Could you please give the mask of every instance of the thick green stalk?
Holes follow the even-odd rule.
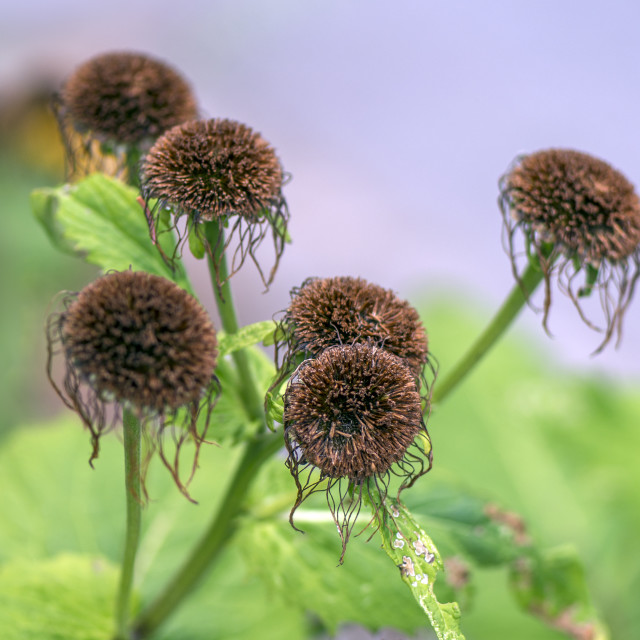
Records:
[[[204,222],[205,236],[212,252],[216,251],[213,260],[211,255],[207,254],[209,267],[215,299],[224,331],[230,334],[237,332],[239,328],[232,296],[228,273],[227,261],[223,251],[225,241],[224,232],[218,222]],[[260,420],[264,422],[263,400],[258,393],[247,355],[243,349],[232,353],[232,357],[238,374],[238,389],[248,416],[252,420]],[[224,283],[219,286],[218,281]],[[217,272],[214,264],[217,263]]]
[[[258,436],[248,444],[232,478],[228,486],[227,492],[208,528],[185,563],[158,597],[143,611],[134,624],[134,637],[141,640],[150,636],[180,604],[207,572],[234,532],[248,491],[261,465],[282,446],[281,434],[267,433]]]
[[[262,464],[283,446],[281,435],[261,431],[247,443],[244,453],[228,486],[227,491],[207,529],[185,562],[161,593],[141,614],[134,623],[134,637],[140,639],[148,637],[169,617],[209,570],[234,533],[248,492]],[[223,329],[228,333],[236,333],[239,329],[229,283],[226,259],[222,251],[225,241],[223,232],[217,223],[204,223],[205,237],[215,255],[207,257],[215,296]],[[238,376],[238,387],[242,402],[249,419],[264,421],[263,403],[256,387],[246,352],[237,351],[232,354]]]
[[[475,366],[509,326],[544,277],[542,270],[536,265],[529,264],[521,278],[520,283],[516,283],[509,295],[488,326],[451,372],[441,381],[436,381],[432,398],[432,404],[437,404],[446,398],[449,394]]]
[[[118,640],[128,638],[127,629],[130,612],[130,603],[135,559],[140,538],[141,518],[141,483],[140,476],[141,464],[141,433],[139,419],[129,411],[125,409],[123,413],[123,431],[125,462],[125,482],[127,513],[126,518],[126,531],[125,544],[119,588],[116,606],[116,627]]]
[[[127,183],[133,187],[140,189],[140,162],[142,155],[139,148],[136,146],[132,146],[127,149],[125,158],[127,175]]]

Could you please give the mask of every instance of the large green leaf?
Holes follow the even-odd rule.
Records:
[[[434,467],[427,481],[454,481],[460,486],[472,486],[486,503],[488,497],[509,511],[517,511],[529,525],[530,535],[542,549],[568,543],[574,545],[586,571],[586,577],[595,605],[615,638],[634,638],[640,634],[640,612],[629,594],[640,592],[640,567],[628,559],[638,553],[633,531],[640,529],[640,504],[636,488],[640,485],[640,470],[635,453],[640,447],[640,396],[635,385],[600,378],[571,375],[554,361],[551,342],[540,332],[540,345],[527,336],[527,341],[536,348],[527,349],[518,333],[502,340],[442,405],[434,408],[429,425],[434,451]],[[495,637],[502,634],[526,640],[566,638],[511,609],[513,596],[505,586],[504,575],[491,572],[476,572],[477,602],[474,611],[465,615],[465,632],[468,636]],[[450,370],[479,330],[472,311],[463,316],[453,313],[448,305],[431,305],[423,316],[443,375]],[[425,520],[413,501],[418,492],[411,490],[405,498],[440,547],[444,545],[432,519]]]
[[[458,485],[434,481],[430,477],[425,482],[428,486],[422,491],[408,492],[403,497],[412,513],[437,541],[444,555],[463,554],[477,567],[494,567],[507,565],[521,553],[522,544],[529,541],[522,527],[521,520],[516,515],[501,511],[495,504],[490,503]]]
[[[264,520],[243,528],[239,538],[248,565],[262,578],[270,592],[277,594],[289,604],[292,610],[315,617],[332,632],[344,623],[358,623],[372,631],[389,626],[410,633],[429,627],[420,609],[407,596],[405,588],[397,578],[397,569],[390,564],[377,543],[365,543],[366,534],[360,538],[351,538],[343,566],[338,566],[341,546],[334,524],[327,512],[300,510],[296,523],[304,529],[306,536],[294,531],[286,520]]]
[[[97,556],[62,554],[45,561],[17,560],[0,567],[0,628],[2,640],[112,640],[114,631],[114,600],[119,572],[110,562]]]
[[[154,636],[154,640],[259,640],[304,640],[309,638],[308,622],[302,613],[294,609],[276,593],[272,592],[260,578],[252,574],[243,548],[235,543],[228,549],[197,591],[190,595],[180,610]],[[264,558],[263,562],[269,562],[269,558]]]
[[[635,562],[640,516],[637,495],[640,473],[634,453],[640,445],[640,400],[634,389],[620,389],[601,381],[575,379],[530,356],[516,341],[508,340],[496,349],[449,399],[433,412],[429,425],[434,446],[435,468],[402,496],[424,531],[428,532],[444,556],[458,553],[484,570],[474,571],[477,590],[474,610],[464,613],[464,628],[467,638],[498,637],[542,640],[566,638],[518,611],[506,586],[504,566],[515,549],[507,526],[493,521],[482,536],[486,496],[510,510],[519,511],[530,526],[529,535],[544,547],[565,542],[574,543],[586,568],[587,579],[616,639],[635,639],[640,622],[634,595],[640,587],[640,573]],[[343,567],[336,567],[341,545],[322,498],[299,512],[305,537],[290,529],[285,517],[292,502],[292,479],[275,459],[276,474],[261,476],[239,541],[164,632],[166,640],[232,637],[233,620],[220,621],[222,604],[207,621],[207,607],[226,602],[247,625],[243,632],[248,639],[252,631],[277,637],[276,617],[293,635],[303,634],[302,611],[322,610],[322,619],[336,624],[358,614],[357,601],[364,602],[363,585],[386,592],[393,607],[387,618],[383,608],[371,620],[411,631],[423,626],[426,618],[398,577],[399,571],[373,541],[365,545],[363,537],[351,539]],[[65,551],[102,554],[119,563],[123,524],[122,447],[113,434],[106,437],[94,471],[87,466],[90,449],[88,435],[69,417],[56,424],[23,429],[0,450],[0,562],[10,557],[49,558]],[[163,467],[153,462],[148,481],[152,502],[147,508],[138,582],[143,600],[148,602],[182,558],[213,512],[237,459],[234,449],[204,446],[200,466],[190,490],[199,505],[191,505],[178,493]],[[450,365],[465,336],[474,337],[476,327],[447,308],[426,320],[442,369]],[[346,585],[356,594],[355,604],[345,611],[342,598],[321,595],[327,590],[318,575],[329,574],[329,586],[344,587],[334,576],[352,571],[358,579]],[[276,528],[277,544],[259,537],[263,526]],[[239,611],[243,588],[254,607],[243,616]],[[473,486],[480,499],[452,487]],[[549,576],[544,562],[529,569]],[[250,572],[259,570],[266,588]],[[309,587],[301,583],[308,567]],[[238,411],[230,397],[227,410]],[[210,435],[213,440],[218,423],[214,421]],[[318,540],[323,554],[314,553]],[[273,523],[272,515],[286,514]],[[240,412],[236,423],[242,432]]]
[[[0,144],[0,191],[2,195],[3,225],[0,237],[0,271],[3,275],[0,287],[4,303],[0,308],[0,352],[3,356],[0,371],[0,384],[2,403],[0,414],[0,439],[8,428],[29,421],[42,412],[42,405],[34,400],[34,394],[42,398],[39,381],[44,379],[44,373],[39,379],[33,368],[43,361],[44,348],[42,327],[49,302],[60,289],[78,289],[95,275],[95,268],[57,251],[35,222],[29,206],[29,193],[42,183],[43,176],[25,169],[7,147]]]
[[[55,245],[65,252],[74,252],[83,256],[90,263],[98,265],[103,271],[132,269],[145,271],[173,280],[185,289],[191,290],[181,263],[177,260],[174,268],[169,267],[156,246],[152,243],[144,210],[138,200],[138,191],[113,178],[98,173],[93,174],[76,184],[33,191],[31,202],[34,213]],[[167,256],[173,255],[175,244],[171,233],[160,233],[158,237],[159,245]]]
[[[429,628],[429,622],[400,579],[398,568],[393,565],[382,550],[373,524],[360,535],[356,535],[369,522],[363,505],[363,516],[356,526],[349,542],[343,564],[339,565],[342,545],[323,493],[311,496],[295,514],[295,525],[304,531],[304,535],[290,527],[288,516],[295,499],[295,486],[290,474],[280,460],[274,459],[262,471],[253,491],[244,525],[239,534],[239,542],[248,565],[266,582],[269,591],[278,594],[296,611],[312,615],[331,631],[346,623],[357,623],[372,631],[389,626],[411,634]]]
[[[547,624],[578,640],[585,638],[596,640],[605,640],[609,637],[605,628],[595,617],[591,600],[586,584],[583,566],[574,549],[568,548],[558,548],[541,553],[533,552],[524,554],[512,564],[511,580],[515,594],[523,607],[534,615],[539,617]]]
[[[508,569],[516,598],[525,610],[538,617],[545,623],[574,637],[581,638],[581,633],[598,640],[602,640],[608,637],[591,600],[582,564],[574,549],[565,547],[558,549],[540,549],[531,539],[529,528],[518,514],[500,508],[495,503],[486,501],[470,492],[455,486],[435,483],[424,492],[410,493],[407,498],[415,516],[427,529],[438,544],[450,557],[463,559],[473,574],[475,568],[504,566]]]
[[[124,537],[125,509],[122,445],[114,432],[105,436],[93,470],[89,465],[90,445],[88,435],[73,415],[65,415],[55,422],[23,427],[15,431],[0,450],[0,566],[12,567],[14,562],[28,561],[34,572],[46,574],[50,561],[65,553],[101,555],[116,565],[120,562]],[[143,530],[136,571],[136,585],[143,605],[156,595],[211,519],[238,458],[238,451],[206,445],[201,448],[200,467],[188,490],[200,504],[193,505],[179,493],[169,475],[157,459],[152,461],[147,480],[151,501],[143,510]],[[186,604],[156,636],[165,640],[250,640],[256,637],[279,640],[281,631],[294,640],[307,637],[306,622],[301,613],[288,607],[282,599],[269,593],[261,581],[250,575],[242,548],[232,545],[215,569],[195,591]],[[115,589],[111,590],[98,610],[113,615]],[[0,621],[6,602],[0,596]],[[31,602],[35,608],[39,601],[34,598]]]

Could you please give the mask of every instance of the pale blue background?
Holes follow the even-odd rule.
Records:
[[[259,1],[138,2],[29,1],[12,3],[5,0],[0,8],[0,81],[5,91],[42,74],[62,78],[88,56],[111,49],[144,50],[173,63],[192,82],[206,115],[238,118],[260,131],[276,147],[286,169],[295,177],[285,189],[292,213],[293,245],[288,248],[273,289],[264,297],[254,271],[244,270],[236,285],[242,323],[258,320],[287,305],[288,290],[309,275],[361,275],[418,302],[421,291],[466,296],[487,316],[512,285],[510,269],[500,243],[501,220],[496,204],[498,179],[516,154],[553,146],[572,147],[602,157],[640,184],[639,122],[640,2],[471,2]],[[640,299],[635,301],[626,317],[626,337],[621,349],[590,359],[598,338],[583,328],[571,307],[557,297],[551,319],[556,341],[546,339],[534,314],[527,310],[518,323],[573,368],[637,380],[640,376]]]

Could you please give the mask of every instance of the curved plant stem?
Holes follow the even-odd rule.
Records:
[[[522,275],[520,282],[516,283],[505,301],[485,330],[458,363],[452,372],[447,375],[444,380],[435,384],[432,399],[432,405],[443,401],[481,359],[510,325],[544,277],[543,273],[539,266],[530,264]]]
[[[127,514],[126,519],[126,532],[125,545],[120,582],[116,606],[116,624],[118,640],[127,638],[127,628],[130,611],[130,601],[133,578],[135,559],[140,537],[141,520],[140,467],[141,437],[140,424],[135,415],[125,409],[123,413],[123,431],[125,462],[125,479]]]
[[[217,271],[211,255],[207,253],[208,264],[215,298],[224,331],[230,334],[236,333],[239,329],[229,281],[226,257],[222,252],[225,244],[224,232],[217,222],[204,222],[204,226],[206,239],[211,249],[215,254],[214,258],[217,264]],[[260,420],[264,422],[263,400],[258,394],[248,359],[244,349],[231,353],[238,373],[238,389],[248,416],[252,420]],[[218,280],[223,283],[219,287]]]
[[[237,466],[236,471],[228,486],[227,492],[208,528],[184,564],[163,591],[137,619],[134,624],[134,637],[139,639],[148,638],[178,606],[210,568],[235,531],[246,495],[261,465],[274,453],[282,447],[282,439],[279,434],[267,433],[259,435],[247,445],[243,456]]]
[[[134,621],[134,638],[147,638],[167,619],[209,570],[236,530],[239,515],[242,511],[245,499],[261,465],[283,446],[281,435],[262,430],[247,442],[244,453],[237,465],[235,473],[228,486],[227,491],[208,527],[182,566],[160,594]],[[214,292],[223,328],[227,333],[236,333],[239,329],[229,283],[226,259],[222,252],[225,240],[223,230],[215,223],[205,223],[205,237],[215,256],[208,255],[208,263]],[[263,402],[257,390],[246,352],[237,351],[232,354],[238,376],[238,387],[242,402],[249,419],[265,421]]]
[[[127,173],[126,180],[129,185],[138,189],[140,188],[140,162],[142,155],[138,147],[133,146],[126,151],[126,169]]]

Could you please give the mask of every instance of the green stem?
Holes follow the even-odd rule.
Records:
[[[459,362],[452,372],[441,381],[436,381],[432,398],[432,404],[437,404],[446,398],[452,390],[456,387],[500,337],[510,325],[526,302],[544,277],[543,273],[539,266],[530,264],[522,276],[519,283],[516,283],[505,301],[485,330]]]
[[[130,146],[126,152],[126,157],[127,183],[131,186],[139,189],[140,185],[140,179],[139,175],[140,169],[140,162],[142,155],[139,148],[136,146]]]
[[[140,537],[141,519],[140,469],[141,451],[141,435],[140,424],[135,415],[125,409],[123,413],[123,430],[125,461],[125,478],[126,500],[127,509],[125,546],[116,609],[117,640],[128,638],[127,632],[130,610],[130,602],[134,570],[135,559]]]
[[[223,252],[225,241],[224,232],[219,223],[215,222],[204,222],[205,237],[213,253],[215,249],[215,256],[211,256],[209,252],[207,253],[209,269],[216,302],[224,331],[230,334],[236,333],[239,329],[229,281],[226,257]],[[256,386],[247,355],[244,349],[231,353],[238,373],[238,389],[249,419],[264,421],[263,401],[256,390]],[[218,286],[218,280],[224,284]],[[217,272],[215,266],[217,262]]]
[[[246,495],[261,465],[283,445],[280,434],[268,433],[259,435],[247,445],[245,452],[238,464],[235,473],[228,486],[227,492],[208,528],[184,564],[159,596],[141,614],[134,623],[134,637],[139,639],[148,638],[180,604],[209,569],[237,528],[238,517],[242,510]]]
[[[225,495],[207,529],[182,566],[161,593],[140,615],[134,623],[134,637],[141,639],[149,636],[171,615],[211,567],[234,533],[248,492],[262,464],[283,446],[281,435],[262,431],[247,443],[244,453],[229,484]],[[216,222],[204,223],[205,238],[216,255],[208,255],[209,270],[223,329],[229,334],[236,333],[239,329],[229,283],[226,258],[222,252],[225,240],[222,228]],[[265,418],[262,400],[257,390],[246,352],[241,350],[232,353],[238,376],[238,387],[243,405],[249,419],[264,422]]]

